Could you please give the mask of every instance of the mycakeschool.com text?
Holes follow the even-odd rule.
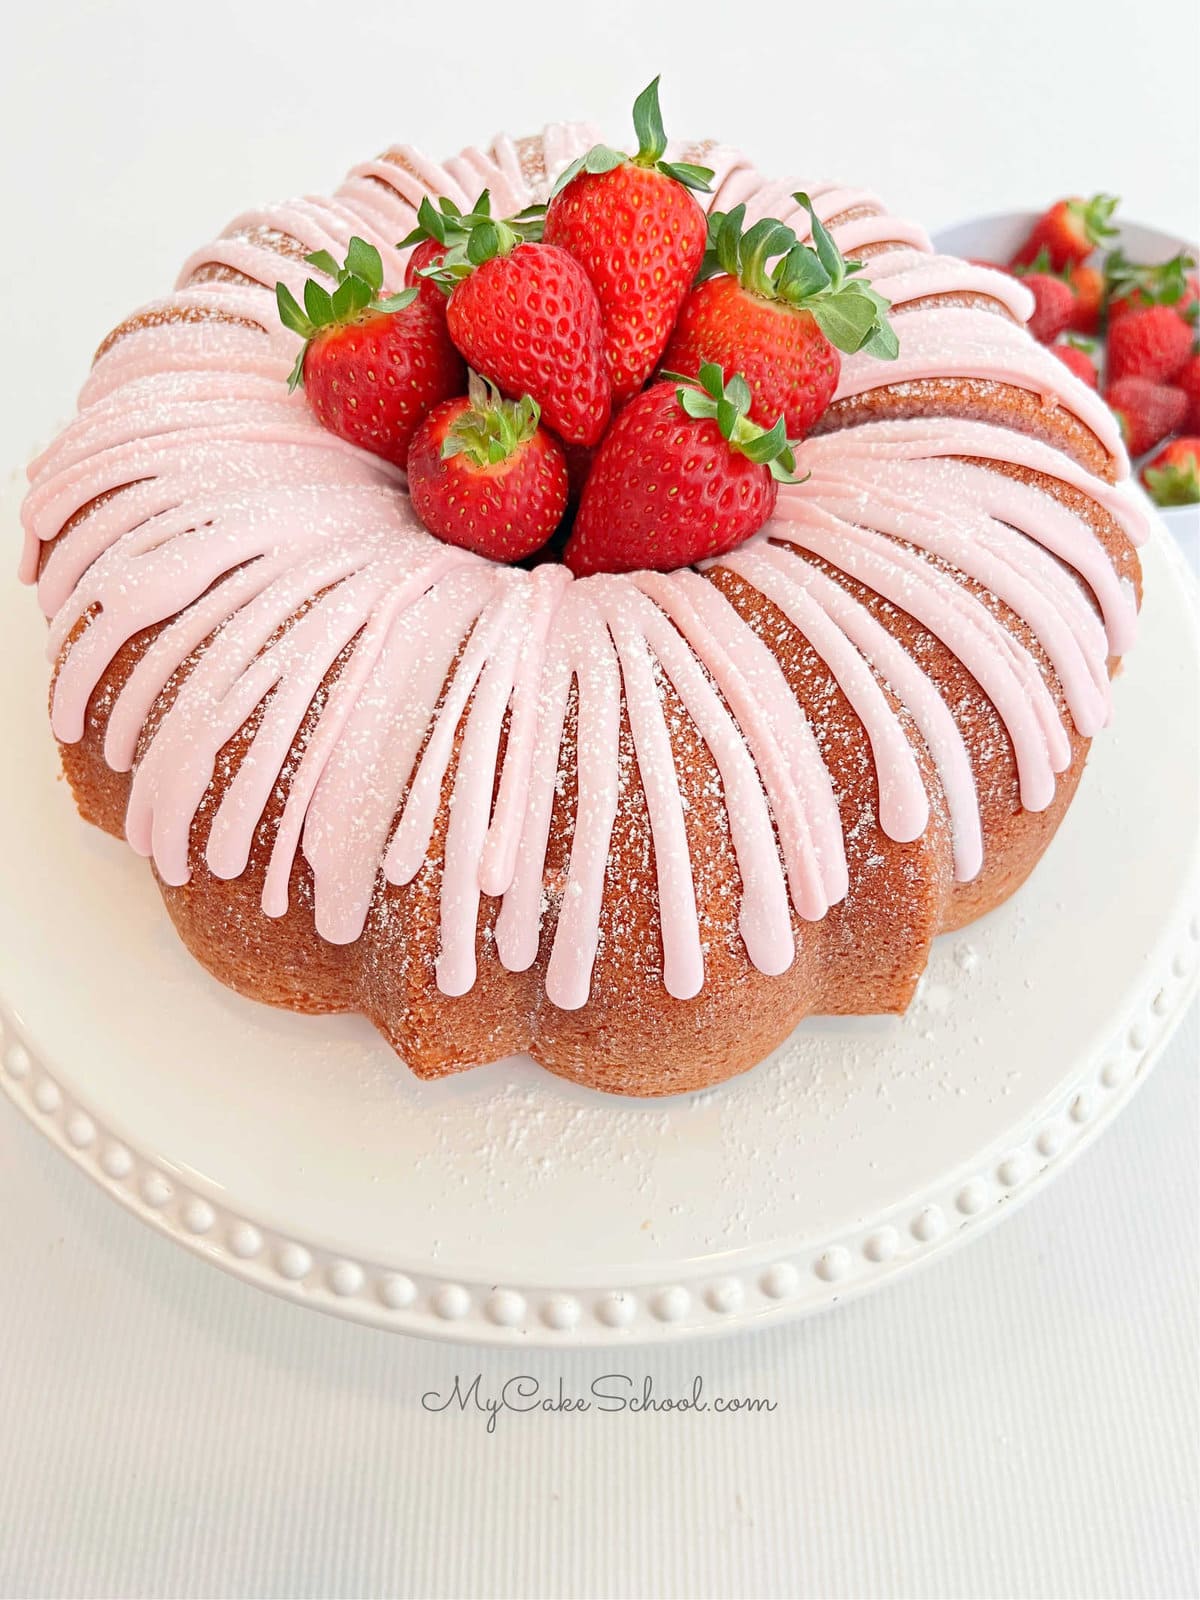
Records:
[[[779,1401],[766,1396],[731,1396],[708,1393],[702,1374],[695,1375],[689,1387],[678,1393],[661,1392],[652,1375],[608,1372],[594,1377],[584,1390],[571,1392],[560,1377],[552,1386],[529,1374],[515,1374],[491,1389],[485,1388],[482,1374],[455,1374],[452,1383],[443,1388],[427,1390],[421,1397],[422,1408],[429,1412],[453,1415],[474,1415],[486,1420],[486,1432],[495,1433],[501,1415],[557,1414],[565,1416],[595,1413],[626,1416],[659,1413],[675,1413],[683,1415],[756,1415],[776,1412]]]

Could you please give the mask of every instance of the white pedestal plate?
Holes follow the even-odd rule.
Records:
[[[1144,551],[1147,589],[1140,641],[1117,684],[1115,727],[1099,740],[1076,802],[1040,868],[1016,899],[970,929],[939,941],[919,995],[905,1018],[811,1019],[767,1063],[722,1089],[669,1101],[629,1103],[575,1089],[519,1058],[436,1085],[415,1082],[360,1018],[297,1018],[240,1000],[197,968],[174,936],[146,867],[123,846],[77,823],[42,713],[46,671],[33,598],[6,586],[0,598],[0,663],[7,695],[6,770],[0,797],[0,1086],[43,1132],[114,1197],[169,1237],[246,1280],[321,1310],[409,1333],[499,1343],[563,1346],[669,1340],[798,1316],[884,1283],[990,1225],[1049,1180],[1114,1117],[1163,1046],[1194,985],[1200,951],[1196,882],[1197,640],[1188,573],[1162,533]]]

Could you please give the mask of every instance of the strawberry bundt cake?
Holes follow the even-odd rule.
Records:
[[[402,464],[338,438],[286,380],[298,347],[276,304],[299,306],[313,262],[335,268],[355,239],[401,289],[423,197],[453,218],[486,189],[497,218],[529,215],[595,138],[573,124],[436,163],[405,146],[355,169],[331,198],[306,198],[245,214],[185,263],[173,293],[130,316],[100,346],[75,419],[31,468],[22,570],[49,621],[52,726],[81,815],[148,856],[178,934],[209,972],[247,996],[303,1012],[365,1012],[415,1074],[430,1078],[525,1050],[551,1071],[600,1089],[644,1096],[699,1088],[751,1067],[809,1013],[899,1012],[909,1003],[934,937],[994,908],[1022,883],[1056,832],[1110,708],[1110,676],[1135,635],[1143,522],[1116,424],[1102,402],[1025,330],[1032,297],[1015,277],[933,253],[928,237],[860,188],[765,179],[737,150],[709,145],[671,149],[669,173],[708,168],[707,212],[786,223],[799,241],[831,240],[868,275],[899,346],[844,355],[830,400],[794,450],[769,521],[735,548],[667,570],[575,570],[551,552],[516,566],[436,538],[416,515]],[[623,514],[599,501],[588,526]],[[722,400],[735,433],[745,409]]]

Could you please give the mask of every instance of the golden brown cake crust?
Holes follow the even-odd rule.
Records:
[[[1024,882],[1058,829],[1080,779],[1089,744],[1074,731],[1056,684],[1073,756],[1048,809],[1034,814],[1021,808],[1013,749],[997,713],[956,656],[928,632],[845,575],[828,570],[895,633],[938,683],[968,737],[978,782],[985,843],[984,870],[969,884],[952,880],[946,818],[936,770],[916,735],[925,783],[936,802],[934,820],[920,840],[901,846],[880,831],[875,770],[861,723],[812,647],[762,595],[732,573],[717,568],[712,579],[774,650],[801,704],[827,706],[817,732],[835,784],[849,847],[851,893],[816,923],[794,922],[798,954],[789,972],[769,978],[750,965],[736,928],[739,875],[723,819],[723,796],[713,761],[687,718],[674,719],[679,770],[691,780],[689,832],[704,923],[717,934],[706,950],[706,985],[693,1001],[674,1000],[657,983],[662,949],[652,893],[616,893],[615,885],[653,884],[653,849],[635,759],[621,763],[629,777],[614,838],[600,947],[589,1002],[578,1011],[558,1011],[544,999],[549,927],[533,967],[510,973],[493,957],[496,902],[484,899],[478,938],[479,980],[467,996],[447,998],[433,980],[438,936],[436,889],[453,768],[446,778],[433,852],[412,885],[379,885],[367,930],[352,946],[329,945],[314,930],[311,874],[301,857],[293,872],[289,910],[281,919],[263,917],[259,899],[279,802],[265,812],[248,870],[236,880],[215,879],[203,859],[207,823],[229,786],[254,729],[253,720],[227,748],[193,828],[190,881],[180,888],[158,883],[172,921],[191,953],[218,979],[250,998],[304,1012],[364,1011],[418,1076],[431,1078],[525,1050],[556,1074],[611,1092],[650,1097],[706,1087],[756,1064],[811,1013],[859,1014],[903,1011],[912,996],[936,934],[963,926],[1002,903]],[[83,740],[60,746],[65,771],[83,817],[121,837],[131,776],[110,770],[103,755],[103,735],[114,699],[153,636],[153,631],[122,648],[91,699]],[[1121,572],[1140,585],[1137,556],[1113,519],[1079,491],[1018,467],[978,463],[1030,483],[1087,516]],[[551,883],[565,873],[574,795],[566,788],[555,803],[546,873]],[[1050,684],[1057,681],[1033,634],[995,598],[978,591],[1036,657]],[[633,757],[626,717],[621,734],[627,759]]]
[[[717,763],[667,680],[662,691],[681,790],[704,949],[705,985],[693,1000],[665,993],[652,831],[627,709],[621,710],[618,814],[610,851],[589,1000],[577,1010],[559,1010],[546,999],[546,970],[574,832],[577,707],[569,705],[545,864],[546,914],[537,958],[526,971],[509,971],[495,954],[499,900],[483,897],[476,938],[478,977],[471,991],[454,999],[438,989],[439,891],[455,760],[446,771],[431,847],[415,879],[401,886],[379,877],[363,934],[351,944],[330,944],[315,929],[313,873],[301,852],[292,868],[288,911],[277,918],[262,914],[263,882],[284,799],[278,784],[260,819],[246,870],[234,878],[216,878],[204,859],[209,824],[244,761],[264,706],[226,743],[192,824],[186,884],[171,887],[155,873],[168,912],[188,950],[219,980],[250,998],[304,1012],[359,1011],[368,1015],[416,1075],[433,1078],[525,1050],[553,1073],[608,1092],[646,1096],[703,1088],[744,1070],[770,1053],[808,1013],[899,1012],[909,1003],[937,933],[962,926],[1003,902],[1022,884],[1057,831],[1079,782],[1089,745],[1074,726],[1055,669],[1034,632],[998,598],[960,571],[953,574],[1031,655],[1057,704],[1071,756],[1044,811],[1022,808],[1014,748],[999,712],[957,655],[925,626],[854,578],[814,556],[805,557],[895,636],[939,690],[964,736],[977,786],[984,847],[983,869],[968,883],[954,879],[948,807],[936,764],[910,714],[880,676],[877,680],[910,741],[931,806],[930,823],[915,841],[900,844],[880,828],[878,778],[867,730],[823,657],[781,610],[735,571],[718,567],[706,575],[773,654],[811,725],[833,785],[846,843],[850,892],[815,922],[791,915],[797,955],[786,973],[767,977],[750,961],[737,924],[742,884]],[[1107,482],[1118,466],[1095,433],[1065,407],[1013,383],[945,378],[886,385],[834,403],[815,431],[820,436],[872,420],[968,417],[1044,441]],[[166,618],[117,649],[90,697],[80,740],[60,743],[63,767],[83,818],[114,835],[123,835],[132,777],[109,766],[103,746],[110,713],[137,663],[172,619]],[[974,466],[1018,480],[1074,512],[1092,529],[1121,576],[1140,589],[1140,570],[1129,538],[1097,499],[1043,471],[967,456]],[[161,306],[127,319],[102,343],[98,358],[143,328],[211,319],[254,329],[256,322],[220,303]],[[188,293],[258,286],[260,280],[220,260],[200,259],[185,281]],[[306,247],[279,227],[232,230],[226,240],[295,261]],[[904,309],[975,309],[1010,318],[1000,302],[973,292],[929,295]],[[111,492],[80,508],[40,550],[41,567],[110,498]],[[201,654],[201,645],[174,675],[142,732],[141,753]],[[545,178],[541,140],[516,145],[521,171],[533,182]],[[318,709],[343,671],[338,659],[293,744],[293,758],[303,750]],[[864,259],[906,245],[886,238],[859,252]],[[413,171],[402,151],[381,158],[411,178]],[[60,653],[58,670],[90,619],[85,616]],[[835,222],[872,215],[853,208]],[[397,193],[370,172],[364,181]]]

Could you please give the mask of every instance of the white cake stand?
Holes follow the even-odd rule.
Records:
[[[1141,640],[1116,688],[1116,728],[1099,741],[1076,804],[1032,881],[1012,902],[964,933],[943,939],[906,1018],[813,1019],[757,1070],[720,1089],[668,1101],[631,1103],[576,1089],[519,1058],[432,1086],[414,1081],[359,1018],[300,1019],[237,998],[201,972],[175,938],[144,862],[76,820],[45,723],[42,626],[31,597],[7,583],[0,598],[0,667],[6,692],[5,777],[0,789],[0,1085],[32,1123],[125,1207],[214,1264],[303,1304],[409,1334],[553,1346],[665,1340],[793,1318],[883,1284],[979,1232],[1049,1180],[1114,1117],[1163,1046],[1196,978],[1197,639],[1186,570],[1162,533],[1145,552],[1147,591]]]

